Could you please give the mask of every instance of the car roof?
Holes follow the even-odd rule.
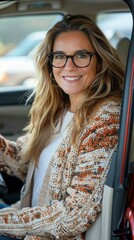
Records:
[[[124,10],[129,9],[126,3],[122,0],[61,0],[54,0],[38,1],[32,0],[28,1],[23,0],[19,1],[4,1],[0,2],[1,15],[3,13],[9,14],[14,12],[15,13],[23,14],[27,12],[27,13],[31,13],[34,12],[34,14],[39,11],[45,13],[45,11],[48,12],[61,12],[65,13],[68,12],[72,14],[79,14],[90,15],[88,14],[96,15],[97,12],[99,12],[107,10],[114,10],[118,11],[118,9],[120,9]],[[89,5],[90,3],[90,7],[89,9]]]

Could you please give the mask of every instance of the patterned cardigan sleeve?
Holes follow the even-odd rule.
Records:
[[[64,199],[52,201],[49,205],[41,207],[25,208],[19,211],[10,208],[1,210],[0,213],[0,232],[3,234],[12,234],[16,236],[24,237],[28,234],[30,235],[46,237],[48,233],[58,239],[66,238],[70,238],[74,236],[77,236],[81,233],[86,231],[95,220],[101,210],[103,191],[103,189],[110,163],[110,159],[118,141],[118,136],[117,132],[119,128],[119,124],[120,106],[116,103],[105,104],[99,109],[90,122],[83,130],[81,135],[79,151],[70,185],[66,190],[66,195]]]
[[[16,142],[5,139],[4,137],[0,135],[0,169],[1,173],[3,171],[10,175],[11,175],[15,176],[19,178],[23,181],[26,179],[26,176],[28,168],[28,163],[25,162],[20,155],[21,155],[21,150],[24,142],[25,144],[27,137],[25,136],[18,138]]]

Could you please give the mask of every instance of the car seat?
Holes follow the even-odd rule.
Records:
[[[126,37],[122,37],[124,38],[121,38],[117,45],[117,47],[116,47],[120,54],[122,60],[125,65],[126,65],[128,53],[130,42],[130,40]]]

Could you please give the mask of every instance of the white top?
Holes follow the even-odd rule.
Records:
[[[56,128],[56,132],[53,137],[49,145],[44,148],[40,155],[38,165],[35,170],[34,175],[34,183],[32,201],[32,207],[37,206],[38,202],[39,193],[40,193],[44,178],[50,161],[56,150],[60,144],[63,140],[68,130],[68,126],[71,121],[73,116],[74,116],[74,113],[67,111],[63,119],[61,129],[60,127],[60,123],[58,124]]]

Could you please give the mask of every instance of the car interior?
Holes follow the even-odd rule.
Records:
[[[29,96],[36,84],[36,75],[34,66],[31,55],[32,51],[35,51],[38,46],[43,40],[48,29],[58,21],[66,14],[77,14],[86,15],[96,22],[111,43],[118,51],[126,69],[124,83],[124,90],[122,102],[122,109],[120,123],[119,140],[119,144],[112,157],[112,161],[105,186],[104,191],[102,208],[102,212],[91,228],[86,232],[86,240],[110,240],[129,239],[134,240],[134,152],[133,148],[134,138],[134,50],[133,46],[134,42],[133,24],[134,8],[134,0],[18,0],[14,1],[0,1],[0,134],[11,140],[15,141],[20,136],[24,134],[23,130],[27,123],[28,119],[28,114],[32,103],[32,99],[29,100]],[[20,191],[23,184],[20,180],[15,177],[2,173],[3,177],[9,191],[2,195],[0,201],[8,204],[12,204],[20,199]]]

